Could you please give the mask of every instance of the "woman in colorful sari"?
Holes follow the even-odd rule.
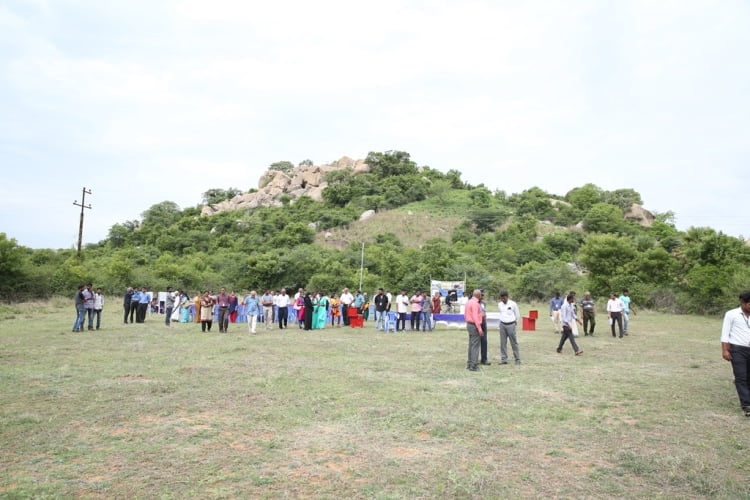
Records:
[[[187,294],[183,293],[180,299],[180,323],[186,323],[190,322],[190,311],[191,303],[188,298]]]
[[[313,322],[313,328],[317,329],[321,329],[325,328],[328,310],[328,306],[329,302],[328,298],[324,292],[320,296],[315,312],[315,316]]]
[[[231,323],[235,323],[238,312],[238,297],[236,296],[234,291],[231,291],[229,298],[228,306],[229,320]]]
[[[337,322],[339,327],[341,322],[340,300],[335,292],[330,300],[331,310],[331,323],[334,327]]]
[[[202,297],[200,293],[198,293],[193,299],[195,307],[195,316],[194,320],[197,324],[201,322],[201,311]]]
[[[299,329],[303,329],[304,325],[305,313],[304,297],[301,293],[296,299],[293,307],[295,311],[298,323]]]
[[[304,299],[304,330],[311,330],[313,321],[313,317],[314,307],[311,292],[306,292]]]

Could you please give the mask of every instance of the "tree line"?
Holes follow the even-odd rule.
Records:
[[[371,152],[365,159],[372,171],[356,175],[345,169],[329,173],[322,203],[306,197],[283,199],[284,205],[201,216],[201,205],[183,209],[168,200],[144,210],[140,219],[113,224],[105,240],[87,245],[80,259],[73,249],[32,249],[20,246],[12,237],[0,232],[0,298],[9,301],[71,294],[80,283],[97,282],[109,294],[121,294],[126,287],[145,285],[152,289],[173,288],[192,291],[224,288],[240,290],[286,287],[333,291],[359,285],[361,243],[365,243],[363,289],[424,289],[432,279],[467,279],[468,288],[482,288],[491,295],[508,288],[518,300],[546,300],[554,291],[588,290],[600,298],[627,286],[635,302],[645,307],[680,313],[715,314],[736,304],[736,294],[750,284],[750,249],[743,240],[707,228],[675,229],[672,213],[657,214],[650,228],[624,218],[624,213],[634,203],[643,204],[640,195],[632,189],[606,191],[590,183],[558,196],[536,187],[512,195],[465,183],[456,169],[446,173],[414,163],[407,152]],[[463,221],[448,236],[414,243],[401,241],[391,232],[373,230],[367,241],[353,241],[343,250],[314,243],[316,232],[350,225],[365,210],[386,210],[402,207],[431,211],[437,221],[442,214],[460,215]],[[239,193],[236,188],[207,190],[202,201],[215,203]]]

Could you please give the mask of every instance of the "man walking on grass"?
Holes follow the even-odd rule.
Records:
[[[615,328],[615,324],[617,324],[619,331],[619,337],[623,338],[624,333],[623,328],[622,314],[625,306],[613,291],[607,304],[607,311],[611,328],[612,337],[616,337]]]
[[[218,319],[219,323],[219,329],[220,333],[227,333],[228,326],[229,320],[229,304],[230,296],[226,292],[226,290],[223,286],[220,290],[220,294],[216,297],[216,302],[219,308],[219,315]]]
[[[624,288],[619,298],[623,305],[623,311],[622,315],[623,323],[623,334],[627,336],[628,334],[628,330],[630,314],[636,315],[635,308],[631,304],[631,300],[628,289]]]
[[[263,308],[263,315],[265,327],[266,331],[272,329],[273,319],[273,302],[274,298],[269,288],[261,298],[261,304]]]
[[[562,335],[557,349],[557,353],[562,353],[562,349],[566,340],[570,340],[571,345],[574,349],[575,355],[579,355],[583,354],[583,350],[579,349],[573,334],[573,326],[575,322],[580,323],[580,320],[577,318],[574,306],[575,296],[571,294],[566,297],[566,303],[561,307],[560,314],[562,326]]]
[[[258,299],[256,290],[252,290],[249,295],[245,296],[244,303],[246,309],[245,313],[246,313],[249,331],[252,335],[256,333],[257,321],[258,314],[260,313],[260,303]]]
[[[742,292],[739,296],[740,306],[725,313],[721,333],[722,355],[723,359],[730,362],[733,370],[735,387],[745,416],[750,418],[750,290]]]
[[[580,301],[583,317],[583,328],[585,336],[594,335],[595,321],[595,302],[588,290],[584,294],[584,298]]]

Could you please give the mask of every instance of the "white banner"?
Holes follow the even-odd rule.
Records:
[[[463,296],[465,287],[465,281],[451,281],[431,280],[430,285],[431,296],[437,291],[441,293],[442,296],[446,296],[450,291],[456,291],[458,297]]]

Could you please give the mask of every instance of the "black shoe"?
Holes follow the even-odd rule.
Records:
[[[491,362],[486,361],[482,361],[481,364],[482,365],[488,366],[491,365]]]
[[[470,368],[466,368],[470,371],[479,371],[478,367],[472,367]]]
[[[509,363],[506,361],[502,361],[498,364],[502,365],[506,365]]]
[[[561,348],[557,348],[556,351],[558,353],[562,353],[562,349]]]
[[[520,360],[516,360],[515,363],[515,365],[521,365],[521,361]]]

